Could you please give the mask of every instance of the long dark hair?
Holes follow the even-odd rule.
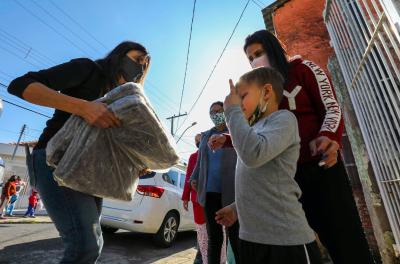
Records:
[[[288,80],[289,63],[288,63],[286,50],[283,45],[275,35],[270,32],[266,30],[259,30],[248,36],[245,40],[244,51],[251,45],[257,43],[262,45],[264,50],[267,55],[272,67],[279,71],[286,81]]]
[[[148,52],[144,46],[138,43],[130,41],[124,41],[115,47],[107,56],[102,59],[96,61],[101,65],[101,66],[108,80],[110,87],[105,87],[105,92],[109,91],[110,89],[115,87],[118,85],[118,81],[121,75],[121,70],[122,60],[126,55],[129,51],[134,50],[144,52],[147,56]]]

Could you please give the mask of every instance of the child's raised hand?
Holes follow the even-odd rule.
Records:
[[[224,103],[224,109],[226,110],[229,106],[236,105],[240,105],[241,103],[241,99],[237,92],[237,90],[231,79],[229,79],[230,89],[230,93],[226,97]]]
[[[209,138],[208,145],[210,148],[210,149],[214,151],[223,147],[223,146],[226,141],[226,136],[222,134],[217,134],[213,135]]]

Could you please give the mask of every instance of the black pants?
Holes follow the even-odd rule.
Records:
[[[301,201],[309,224],[318,235],[321,241],[328,251],[332,259],[335,264],[365,264],[374,263],[370,253],[354,199],[348,177],[342,161],[340,159],[337,164],[329,169],[325,169],[318,166],[317,162],[299,165],[295,179],[298,183],[301,189],[303,194],[300,200]]]
[[[216,212],[222,208],[221,193],[206,193],[206,201],[204,209],[205,210],[206,224],[208,236],[208,264],[220,264],[221,254],[221,250],[223,242],[223,231],[222,226],[218,224],[215,220]],[[227,233],[235,258],[237,264],[239,260],[238,255],[238,241],[239,225],[237,221],[236,223],[227,229]]]
[[[240,262],[236,264],[322,264],[321,255],[318,246],[316,242],[304,245],[288,246],[281,246],[260,244],[246,241],[241,239],[239,242]]]

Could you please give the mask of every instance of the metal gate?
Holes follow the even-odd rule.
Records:
[[[388,0],[328,0],[324,14],[325,22],[347,86],[366,145],[382,198],[396,242],[395,249],[400,253],[400,117],[400,40],[399,33],[395,26],[392,14],[394,7]]]

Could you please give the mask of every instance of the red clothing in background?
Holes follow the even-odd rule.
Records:
[[[30,206],[35,207],[37,203],[37,195],[32,194],[29,198],[29,205],[32,205]]]
[[[7,182],[4,187],[2,193],[2,197],[10,198],[10,197],[16,193],[16,183],[14,182]]]
[[[198,152],[195,152],[190,156],[187,168],[185,182],[184,188],[182,196],[182,200],[187,201],[191,200],[193,204],[193,208],[194,218],[195,223],[200,225],[205,223],[205,220],[204,211],[200,204],[198,204],[196,191],[191,188],[189,180],[197,162]]]
[[[344,127],[342,112],[336,98],[336,94],[329,78],[323,70],[317,65],[310,61],[304,60],[298,56],[290,62],[288,82],[285,86],[284,96],[279,109],[286,109],[291,111],[297,117],[301,142],[301,146],[299,164],[310,161],[321,160],[320,156],[311,157],[309,142],[321,136],[325,136],[335,141],[340,145]]]

